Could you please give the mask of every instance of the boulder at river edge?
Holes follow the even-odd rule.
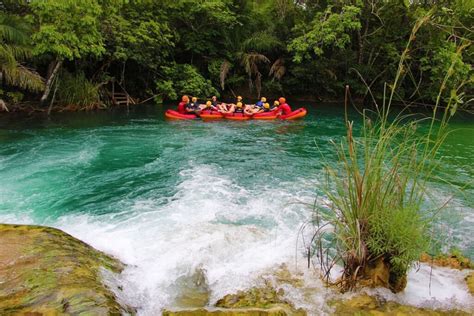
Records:
[[[123,265],[117,260],[108,256],[77,239],[57,229],[39,226],[11,225],[0,224],[0,315],[95,315],[109,315],[134,314],[131,308],[119,304],[114,294],[102,281],[102,272],[107,270],[113,273],[118,273],[123,269]]]

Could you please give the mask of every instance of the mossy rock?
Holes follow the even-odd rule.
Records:
[[[276,270],[271,273],[271,274],[274,278],[277,284],[286,284],[291,285],[291,286],[296,288],[300,288],[304,287],[304,281],[302,273],[293,273],[289,270],[287,265],[285,264],[281,264]]]
[[[277,306],[267,309],[253,308],[231,309],[196,309],[192,310],[170,311],[166,310],[161,314],[164,316],[276,316],[299,315],[307,315],[305,314],[295,314],[284,306]]]
[[[274,288],[267,284],[266,286],[262,287],[254,287],[248,290],[244,291],[239,291],[234,294],[229,294],[218,300],[215,307],[228,308],[241,308],[245,307],[268,308],[276,304],[290,304],[283,299],[282,300],[283,290],[277,291]]]
[[[185,275],[178,278],[174,283],[175,291],[179,291],[179,295],[175,299],[174,306],[181,308],[199,308],[207,306],[209,304],[210,292],[205,270],[200,267],[193,271],[190,275]]]
[[[268,281],[263,287],[254,287],[245,291],[239,291],[234,294],[229,294],[218,300],[214,308],[203,308],[174,310],[163,310],[163,316],[197,316],[218,315],[241,316],[284,316],[286,315],[305,316],[306,312],[301,309],[295,309],[293,305],[288,301],[282,298],[284,294],[283,290],[275,290]]]
[[[306,315],[306,312],[300,309],[295,309],[292,303],[283,298],[284,292],[282,289],[276,290],[268,281],[261,287],[254,287],[244,291],[239,291],[234,294],[229,294],[220,299],[216,302],[215,306],[219,308],[234,309],[250,309],[273,310],[271,315],[281,315],[279,314],[273,314],[278,310],[286,315]]]
[[[474,264],[470,261],[471,260],[460,253],[461,252],[455,251],[457,252],[452,252],[448,254],[442,254],[435,256],[431,256],[425,253],[421,254],[420,261],[437,266],[443,267],[447,267],[455,269],[474,269]]]
[[[348,299],[330,301],[329,304],[333,309],[333,315],[356,315],[360,316],[364,315],[383,316],[398,316],[402,315],[419,316],[443,316],[447,315],[460,316],[466,316],[470,314],[466,312],[455,310],[445,311],[424,309],[411,306],[403,305],[391,301],[387,301],[379,297],[375,297],[364,294]]]
[[[465,279],[470,293],[474,296],[474,272],[471,272]]]
[[[7,315],[53,315],[68,314],[107,315],[134,314],[131,308],[120,305],[112,291],[102,283],[102,270],[106,269],[114,273],[120,273],[124,267],[118,260],[110,257],[79,240],[57,229],[42,226],[10,225],[0,224],[0,315]]]
[[[392,292],[396,293],[400,292],[404,290],[407,284],[407,280],[406,275],[399,276],[391,271],[391,264],[383,258],[379,258],[379,259],[375,261],[370,263],[364,267],[362,275],[358,282],[358,287],[382,287],[389,288]]]

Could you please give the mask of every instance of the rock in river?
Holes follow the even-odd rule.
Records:
[[[119,304],[114,294],[103,282],[102,278],[103,272],[119,273],[123,269],[123,265],[117,260],[108,256],[77,239],[57,229],[39,226],[11,225],[0,224],[0,315],[52,315],[71,314],[110,315],[131,314],[135,313],[131,308]]]

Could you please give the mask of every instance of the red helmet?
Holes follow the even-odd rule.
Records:
[[[279,103],[282,104],[286,103],[286,99],[282,97],[279,98]]]

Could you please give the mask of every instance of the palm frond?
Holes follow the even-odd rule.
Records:
[[[221,87],[224,91],[225,85],[225,81],[229,72],[231,67],[231,63],[229,61],[225,60],[224,61],[221,65],[220,70],[220,81]]]
[[[3,68],[16,64],[16,60],[10,49],[5,45],[0,45],[0,72],[2,68]]]
[[[279,80],[285,75],[286,71],[285,63],[283,58],[278,58],[273,64],[270,69],[269,74],[271,76],[273,76],[273,78]]]
[[[334,80],[337,80],[337,76],[335,72],[330,69],[325,69],[324,72],[327,73],[330,78]]]
[[[257,72],[255,81],[255,85],[257,93],[257,98],[259,98],[261,97],[262,81],[262,74],[259,72]]]
[[[270,63],[270,60],[264,55],[259,53],[253,52],[249,53],[243,53],[241,56],[241,63],[245,70],[247,74],[251,77],[252,75],[256,75],[259,71],[258,70],[258,64],[263,63]]]
[[[16,43],[24,45],[28,43],[30,39],[26,31],[27,27],[25,23],[18,17],[12,15],[8,15],[4,13],[0,13],[0,41],[5,42]]]
[[[22,17],[7,14],[0,11],[0,71],[7,84],[34,91],[39,91],[43,89],[45,84],[43,78],[35,71],[24,66],[18,62],[28,59],[31,55],[30,39],[28,35],[29,26]]]
[[[31,57],[31,52],[30,48],[25,46],[14,44],[2,44],[4,45],[0,45],[0,59],[4,58],[9,59],[13,58],[15,60],[20,61],[25,60]]]
[[[242,44],[242,49],[245,51],[252,51],[267,52],[279,50],[285,47],[285,44],[273,35],[266,32],[259,32],[254,34],[250,37],[245,40]]]
[[[0,68],[6,81],[8,84],[33,91],[40,91],[44,89],[44,79],[35,71],[24,66],[20,64],[16,63],[16,64],[5,67]]]

